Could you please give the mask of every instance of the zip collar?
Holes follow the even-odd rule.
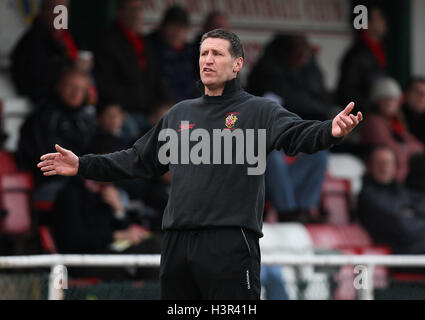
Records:
[[[231,80],[230,80],[225,83],[225,86],[223,92],[221,96],[212,96],[206,95],[203,92],[203,98],[205,102],[218,102],[226,100],[232,97],[237,93],[242,91],[241,83],[239,78],[235,78]],[[205,92],[205,87],[201,81],[199,80],[197,84],[199,89],[204,91]]]

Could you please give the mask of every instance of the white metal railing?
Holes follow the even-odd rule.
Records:
[[[360,299],[372,300],[374,287],[373,280],[373,271],[376,266],[399,267],[425,267],[425,255],[311,255],[289,254],[269,254],[262,257],[261,265],[300,266],[334,266],[361,265],[365,267],[368,275],[364,280],[366,283],[364,284],[365,290],[360,290]],[[155,255],[50,255],[28,256],[16,256],[0,257],[0,269],[15,268],[36,268],[45,267],[51,269],[49,280],[49,299],[59,299],[63,298],[63,293],[61,288],[56,288],[54,283],[55,275],[55,271],[59,267],[65,266],[70,267],[74,266],[96,267],[94,266],[113,267],[121,266],[124,267],[159,266],[160,262],[160,254]]]

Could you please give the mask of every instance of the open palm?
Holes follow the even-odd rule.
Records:
[[[361,112],[358,112],[357,115],[350,114],[354,107],[354,102],[352,102],[347,105],[347,107],[334,118],[332,124],[332,137],[339,138],[349,134],[363,119],[363,116]]]
[[[55,153],[46,154],[41,157],[41,162],[36,166],[43,172],[44,176],[62,175],[63,176],[74,176],[78,174],[79,159],[72,151],[64,149],[58,145],[55,145],[55,149],[59,152]]]

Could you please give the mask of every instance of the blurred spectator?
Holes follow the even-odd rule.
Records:
[[[327,162],[329,153],[325,150],[312,155],[302,154],[290,160],[285,160],[285,154],[281,151],[273,151],[268,156],[265,177],[266,199],[271,202],[278,214],[279,221],[284,222],[288,221],[311,222],[314,215],[313,210],[316,210],[320,202],[320,194],[327,166]]]
[[[111,184],[86,180],[79,177],[73,177],[65,187],[60,191],[54,204],[52,230],[59,253],[80,254],[138,253],[143,254],[160,253],[160,240],[150,232],[139,225],[130,223],[126,218],[126,210],[119,190]],[[125,277],[125,272],[120,273],[116,270],[89,270],[82,268],[77,271],[79,276],[91,274],[101,278],[111,277],[116,278]],[[137,277],[153,279],[158,279],[158,268],[142,268]]]
[[[421,198],[425,197],[425,154],[423,153],[421,154],[417,154],[412,156],[409,163],[410,167],[410,171],[408,176],[406,180],[406,184],[413,198]]]
[[[157,67],[154,60],[154,53],[141,32],[143,25],[143,0],[118,0],[117,20],[106,30],[100,36],[94,51],[95,57],[95,77],[101,100],[118,102],[131,117],[126,118],[124,131],[128,141],[139,138],[140,132],[147,124],[147,116],[153,112],[166,92]]]
[[[11,69],[12,78],[19,94],[26,95],[35,103],[48,97],[52,92],[64,67],[70,67],[76,64],[80,64],[78,57],[79,52],[74,40],[68,30],[56,30],[53,25],[55,15],[53,11],[55,6],[60,5],[68,6],[70,0],[43,0],[41,3],[40,12],[34,21],[31,27],[18,42],[11,55],[12,64]]]
[[[200,53],[200,45],[203,34],[216,29],[229,29],[230,25],[229,24],[228,16],[224,12],[218,11],[211,11],[206,17],[201,31],[195,38],[193,44],[193,56],[195,75],[195,77],[198,81],[200,78],[199,59]]]
[[[141,199],[143,203],[146,207],[141,210],[142,218],[144,222],[151,230],[156,231],[161,230],[162,218],[163,213],[168,202],[170,184],[171,182],[171,176],[168,171],[163,177],[148,180],[142,179],[131,180],[120,182],[119,185],[129,193],[132,199]],[[171,100],[166,99],[161,101],[154,113],[149,116],[149,125],[146,129],[146,132],[155,126],[174,104]],[[140,133],[144,134],[145,132]]]
[[[120,137],[125,116],[124,112],[119,104],[113,103],[98,104],[96,108],[97,122],[96,132],[95,132],[91,143],[88,148],[88,152],[97,154],[110,153],[131,147]]]
[[[420,153],[424,151],[424,145],[410,134],[404,123],[400,108],[402,92],[397,82],[391,78],[386,77],[378,80],[374,85],[371,92],[371,107],[370,112],[365,118],[361,132],[361,139],[364,145],[369,146],[374,146],[383,145],[388,147],[393,150],[397,158],[397,178],[399,182],[403,182],[408,174],[409,168],[408,164],[410,156],[415,153]]]
[[[58,189],[64,182],[67,179],[63,177],[44,177],[36,167],[41,155],[51,152],[56,152],[54,147],[56,143],[76,151],[77,154],[83,154],[90,142],[94,131],[94,108],[86,104],[87,91],[89,86],[89,80],[87,74],[76,69],[66,69],[62,74],[58,84],[56,86],[56,93],[48,99],[28,117],[21,129],[17,153],[16,157],[20,169],[27,170],[33,173],[35,180],[36,189],[34,196],[36,200],[53,200]]]
[[[425,197],[413,200],[405,186],[399,183],[396,178],[397,170],[397,161],[396,156],[393,150],[387,147],[377,147],[372,151],[367,164],[367,173],[364,178],[362,191],[360,193],[358,199],[358,216],[361,223],[369,233],[373,239],[375,243],[389,245],[395,254],[425,254]]]
[[[273,265],[275,266],[269,265],[262,265],[261,268],[260,277],[262,286],[265,288],[265,300],[290,300],[285,287],[285,282],[283,278],[282,270],[281,266]]]
[[[115,183],[116,186],[126,191],[132,200],[141,201],[139,207],[135,208],[138,213],[140,219],[146,227],[154,231],[159,231],[161,228],[161,221],[163,212],[167,204],[168,198],[169,177],[168,175],[160,179],[136,179],[120,181]],[[97,108],[97,128],[87,152],[99,154],[110,153],[131,147],[120,135],[122,130],[124,118],[124,114],[119,104],[113,103],[100,103]],[[164,101],[159,106],[154,113],[149,116],[149,126],[146,130],[152,128],[169,109],[172,106],[172,102]]]
[[[97,128],[91,144],[88,149],[89,152],[96,153],[111,153],[132,146],[128,142],[122,138],[122,133],[126,115],[120,104],[112,102],[108,103],[103,101],[96,106],[97,121]],[[160,102],[156,108],[146,119],[146,125],[140,133],[142,135],[151,129],[168,111],[172,107],[173,103],[167,99]]]
[[[255,95],[275,97],[290,111],[294,112],[304,119],[326,120],[331,118],[332,106],[329,95],[325,87],[322,73],[319,68],[313,55],[311,46],[304,35],[279,34],[267,45],[262,56],[253,68],[248,78],[248,84],[247,91]]]
[[[177,5],[167,9],[158,28],[147,37],[155,52],[156,62],[159,67],[160,73],[173,99],[177,102],[186,99],[193,98],[200,95],[195,84],[195,76],[193,68],[193,48],[191,44],[187,43],[187,39],[189,31],[189,16],[185,8]]]
[[[207,16],[204,22],[203,27],[203,31],[198,43],[200,43],[201,38],[203,34],[216,29],[229,29],[230,25],[229,24],[229,19],[226,13],[219,11],[211,11]]]
[[[84,51],[79,51],[78,58],[75,64],[75,69],[79,70],[86,73],[89,75],[90,83],[88,90],[87,97],[88,103],[95,106],[98,102],[98,92],[93,74],[94,60],[92,51]]]
[[[419,140],[425,145],[425,77],[415,77],[410,80],[405,92],[405,102],[403,108],[404,115],[406,120],[407,126],[410,132]]]
[[[331,108],[323,81],[322,75],[316,64],[312,55],[311,48],[304,36],[298,35],[278,35],[266,46],[264,54],[254,67],[248,79],[248,91],[253,94],[267,97],[285,106],[289,110],[307,119],[320,119],[324,120],[330,118]],[[308,215],[312,209],[316,208],[320,200],[320,192],[327,166],[328,152],[323,151],[313,155],[302,154],[290,162],[286,161],[283,151],[274,151],[269,154],[265,176],[266,190],[266,196],[278,213],[281,221],[299,220],[305,222],[309,219]]]
[[[368,8],[368,28],[357,33],[355,41],[345,54],[340,65],[340,76],[337,91],[337,104],[344,105],[349,101],[355,101],[357,111],[365,111],[368,106],[369,91],[376,79],[386,74],[387,58],[386,51],[382,41],[387,32],[387,22],[380,8],[376,6],[372,6]]]

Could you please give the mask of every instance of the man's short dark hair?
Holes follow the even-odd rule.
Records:
[[[234,33],[230,31],[222,29],[216,29],[206,33],[202,36],[200,46],[206,38],[217,38],[227,40],[231,43],[230,44],[229,51],[233,58],[238,58],[240,57],[245,58],[244,53],[244,51],[242,43],[239,37]]]

